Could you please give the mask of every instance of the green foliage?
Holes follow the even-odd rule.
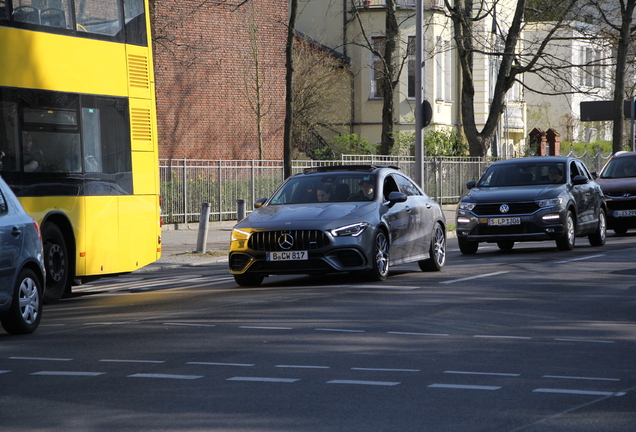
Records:
[[[378,145],[370,143],[367,138],[360,137],[356,134],[344,134],[335,136],[331,143],[326,147],[313,153],[316,159],[329,160],[333,160],[340,159],[342,154],[357,154],[364,155],[377,154],[378,149]]]
[[[463,137],[459,132],[452,130],[443,130],[439,131],[433,130],[427,130],[423,136],[425,154],[435,156],[464,156],[468,154],[468,144],[464,141]]]
[[[612,142],[608,141],[596,141],[591,143],[581,142],[561,142],[560,147],[562,155],[569,154],[567,153],[572,152],[576,155],[580,155],[584,153],[593,154],[599,153],[602,154],[612,154]]]

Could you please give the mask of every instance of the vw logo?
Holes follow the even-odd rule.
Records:
[[[502,204],[499,209],[501,213],[506,213],[510,210],[508,205],[506,204]]]
[[[280,235],[278,239],[278,243],[281,248],[281,249],[288,250],[292,248],[294,241],[294,239],[292,235],[288,233],[284,233]]]

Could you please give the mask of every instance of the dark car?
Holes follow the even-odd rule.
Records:
[[[0,321],[5,330],[11,334],[21,334],[30,333],[36,330],[40,322],[42,313],[42,300],[45,277],[42,240],[37,222],[26,214],[18,200],[4,181],[0,177]]]
[[[471,191],[461,199],[457,209],[456,229],[459,246],[463,254],[475,254],[480,242],[495,242],[501,250],[511,250],[516,242],[546,240],[554,240],[559,250],[571,250],[574,246],[576,237],[587,235],[592,246],[602,246],[606,240],[606,206],[601,188],[593,179],[585,165],[578,159],[566,157],[532,157],[507,160],[493,163],[478,182],[471,181],[466,184]]]
[[[258,200],[252,213],[235,226],[232,235],[229,256],[229,268],[238,284],[244,286],[258,286],[267,275],[296,274],[313,274],[320,275],[337,272],[358,272],[372,280],[384,280],[389,272],[389,266],[418,261],[421,270],[439,271],[444,265],[446,256],[446,222],[440,205],[432,200],[410,179],[395,167],[362,165],[358,166],[332,166],[307,169],[302,173],[289,177],[270,198]]]
[[[604,193],[607,207],[607,222],[608,228],[613,229],[616,234],[625,234],[629,228],[636,228],[636,152],[617,152],[607,162],[596,179]]]

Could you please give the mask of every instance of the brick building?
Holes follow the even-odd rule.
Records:
[[[285,109],[285,48],[288,0],[221,0],[206,2],[195,0],[150,0],[153,29],[154,58],[160,158],[223,159],[258,159],[261,150],[264,159],[282,159]],[[257,62],[261,89],[262,146],[259,146],[257,127],[255,80]],[[256,41],[256,50],[251,42]],[[254,60],[257,52],[259,61]]]

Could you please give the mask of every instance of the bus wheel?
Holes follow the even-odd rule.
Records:
[[[54,303],[60,300],[70,286],[69,283],[69,261],[65,241],[61,231],[55,224],[49,223],[45,223],[41,229],[44,249],[44,257],[46,272],[46,286],[43,297],[44,303]]]

